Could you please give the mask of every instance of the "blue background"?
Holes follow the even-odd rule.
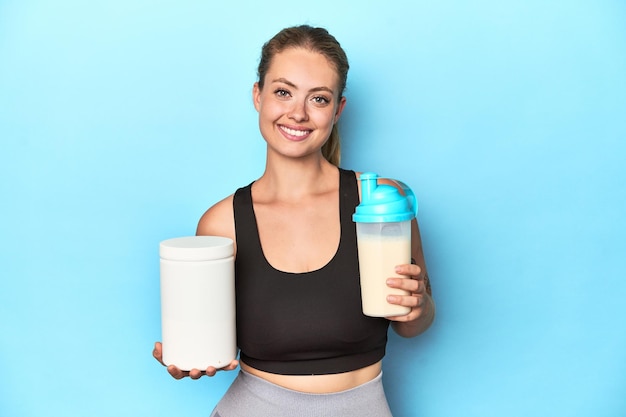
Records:
[[[0,1],[0,416],[207,416],[234,376],[234,371],[198,381],[174,381],[151,356],[153,342],[160,339],[158,241],[194,233],[197,220],[207,207],[263,173],[264,149],[250,95],[261,45],[282,27],[302,23],[325,26],[339,39],[350,57],[348,104],[341,122],[344,145],[343,167],[376,172],[408,182],[420,198],[419,220],[438,308],[436,323],[424,336],[407,340],[391,335],[383,376],[395,416],[626,416],[626,277],[624,273],[626,221],[626,3],[620,0],[512,1],[294,2],[98,0]]]

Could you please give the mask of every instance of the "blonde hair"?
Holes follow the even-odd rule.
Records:
[[[323,146],[322,149],[322,154],[332,165],[339,166],[341,158],[341,149],[340,136],[337,125],[336,123],[333,127],[329,138]]]
[[[270,66],[273,57],[287,48],[296,47],[306,48],[319,53],[326,57],[334,67],[339,77],[339,83],[338,98],[342,97],[346,86],[349,67],[347,56],[337,40],[324,28],[318,28],[307,25],[301,25],[283,29],[271,39],[264,44],[258,68],[258,81],[259,89],[263,88],[266,74]],[[337,124],[335,124],[328,139],[322,148],[322,154],[333,165],[339,166],[341,154],[340,137]]]

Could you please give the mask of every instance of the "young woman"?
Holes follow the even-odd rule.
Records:
[[[410,291],[409,296],[389,296],[387,302],[411,307],[406,316],[375,318],[362,315],[361,308],[355,226],[350,217],[359,201],[359,187],[356,173],[339,168],[339,138],[336,125],[346,104],[343,94],[349,66],[345,53],[335,38],[322,28],[299,26],[282,30],[263,47],[257,81],[253,88],[253,103],[259,114],[260,131],[267,144],[266,169],[259,179],[211,207],[198,222],[197,234],[231,237],[236,244],[237,337],[241,361],[234,360],[222,370],[233,370],[240,366],[239,374],[211,416],[216,417],[247,416],[373,416],[378,417],[391,416],[381,382],[381,362],[385,352],[388,324],[401,336],[412,337],[424,332],[432,323],[435,313],[417,223],[413,221],[412,264],[398,265],[396,272],[403,278],[388,278],[387,286]],[[185,372],[170,364],[168,371],[174,378],[212,376],[218,371],[214,368]],[[161,343],[156,343],[153,355],[161,362]]]

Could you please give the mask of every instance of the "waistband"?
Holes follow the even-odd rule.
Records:
[[[285,388],[244,371],[240,370],[233,383],[213,412],[212,417],[246,417],[254,415],[256,417],[326,417],[330,416],[345,417],[392,417],[385,395],[382,383],[382,372],[372,380],[353,388],[344,391],[329,393],[306,393]]]
[[[349,395],[351,392],[364,391],[371,389],[378,390],[376,389],[382,388],[382,371],[373,379],[355,387],[342,391],[326,393],[310,393],[298,391],[283,387],[252,374],[240,368],[238,379],[239,377],[248,387],[250,389],[260,394],[270,395],[274,393],[279,393],[287,395],[300,396],[305,396],[318,397],[323,396],[328,397]]]

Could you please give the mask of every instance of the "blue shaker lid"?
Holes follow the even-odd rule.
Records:
[[[378,185],[378,174],[370,172],[365,172],[360,175],[361,187],[361,202],[356,208],[353,218],[354,222],[371,223],[399,222],[411,220],[416,216],[417,210],[417,201],[412,190],[402,182],[394,180],[402,189],[406,195],[402,195],[396,187],[385,184]]]

